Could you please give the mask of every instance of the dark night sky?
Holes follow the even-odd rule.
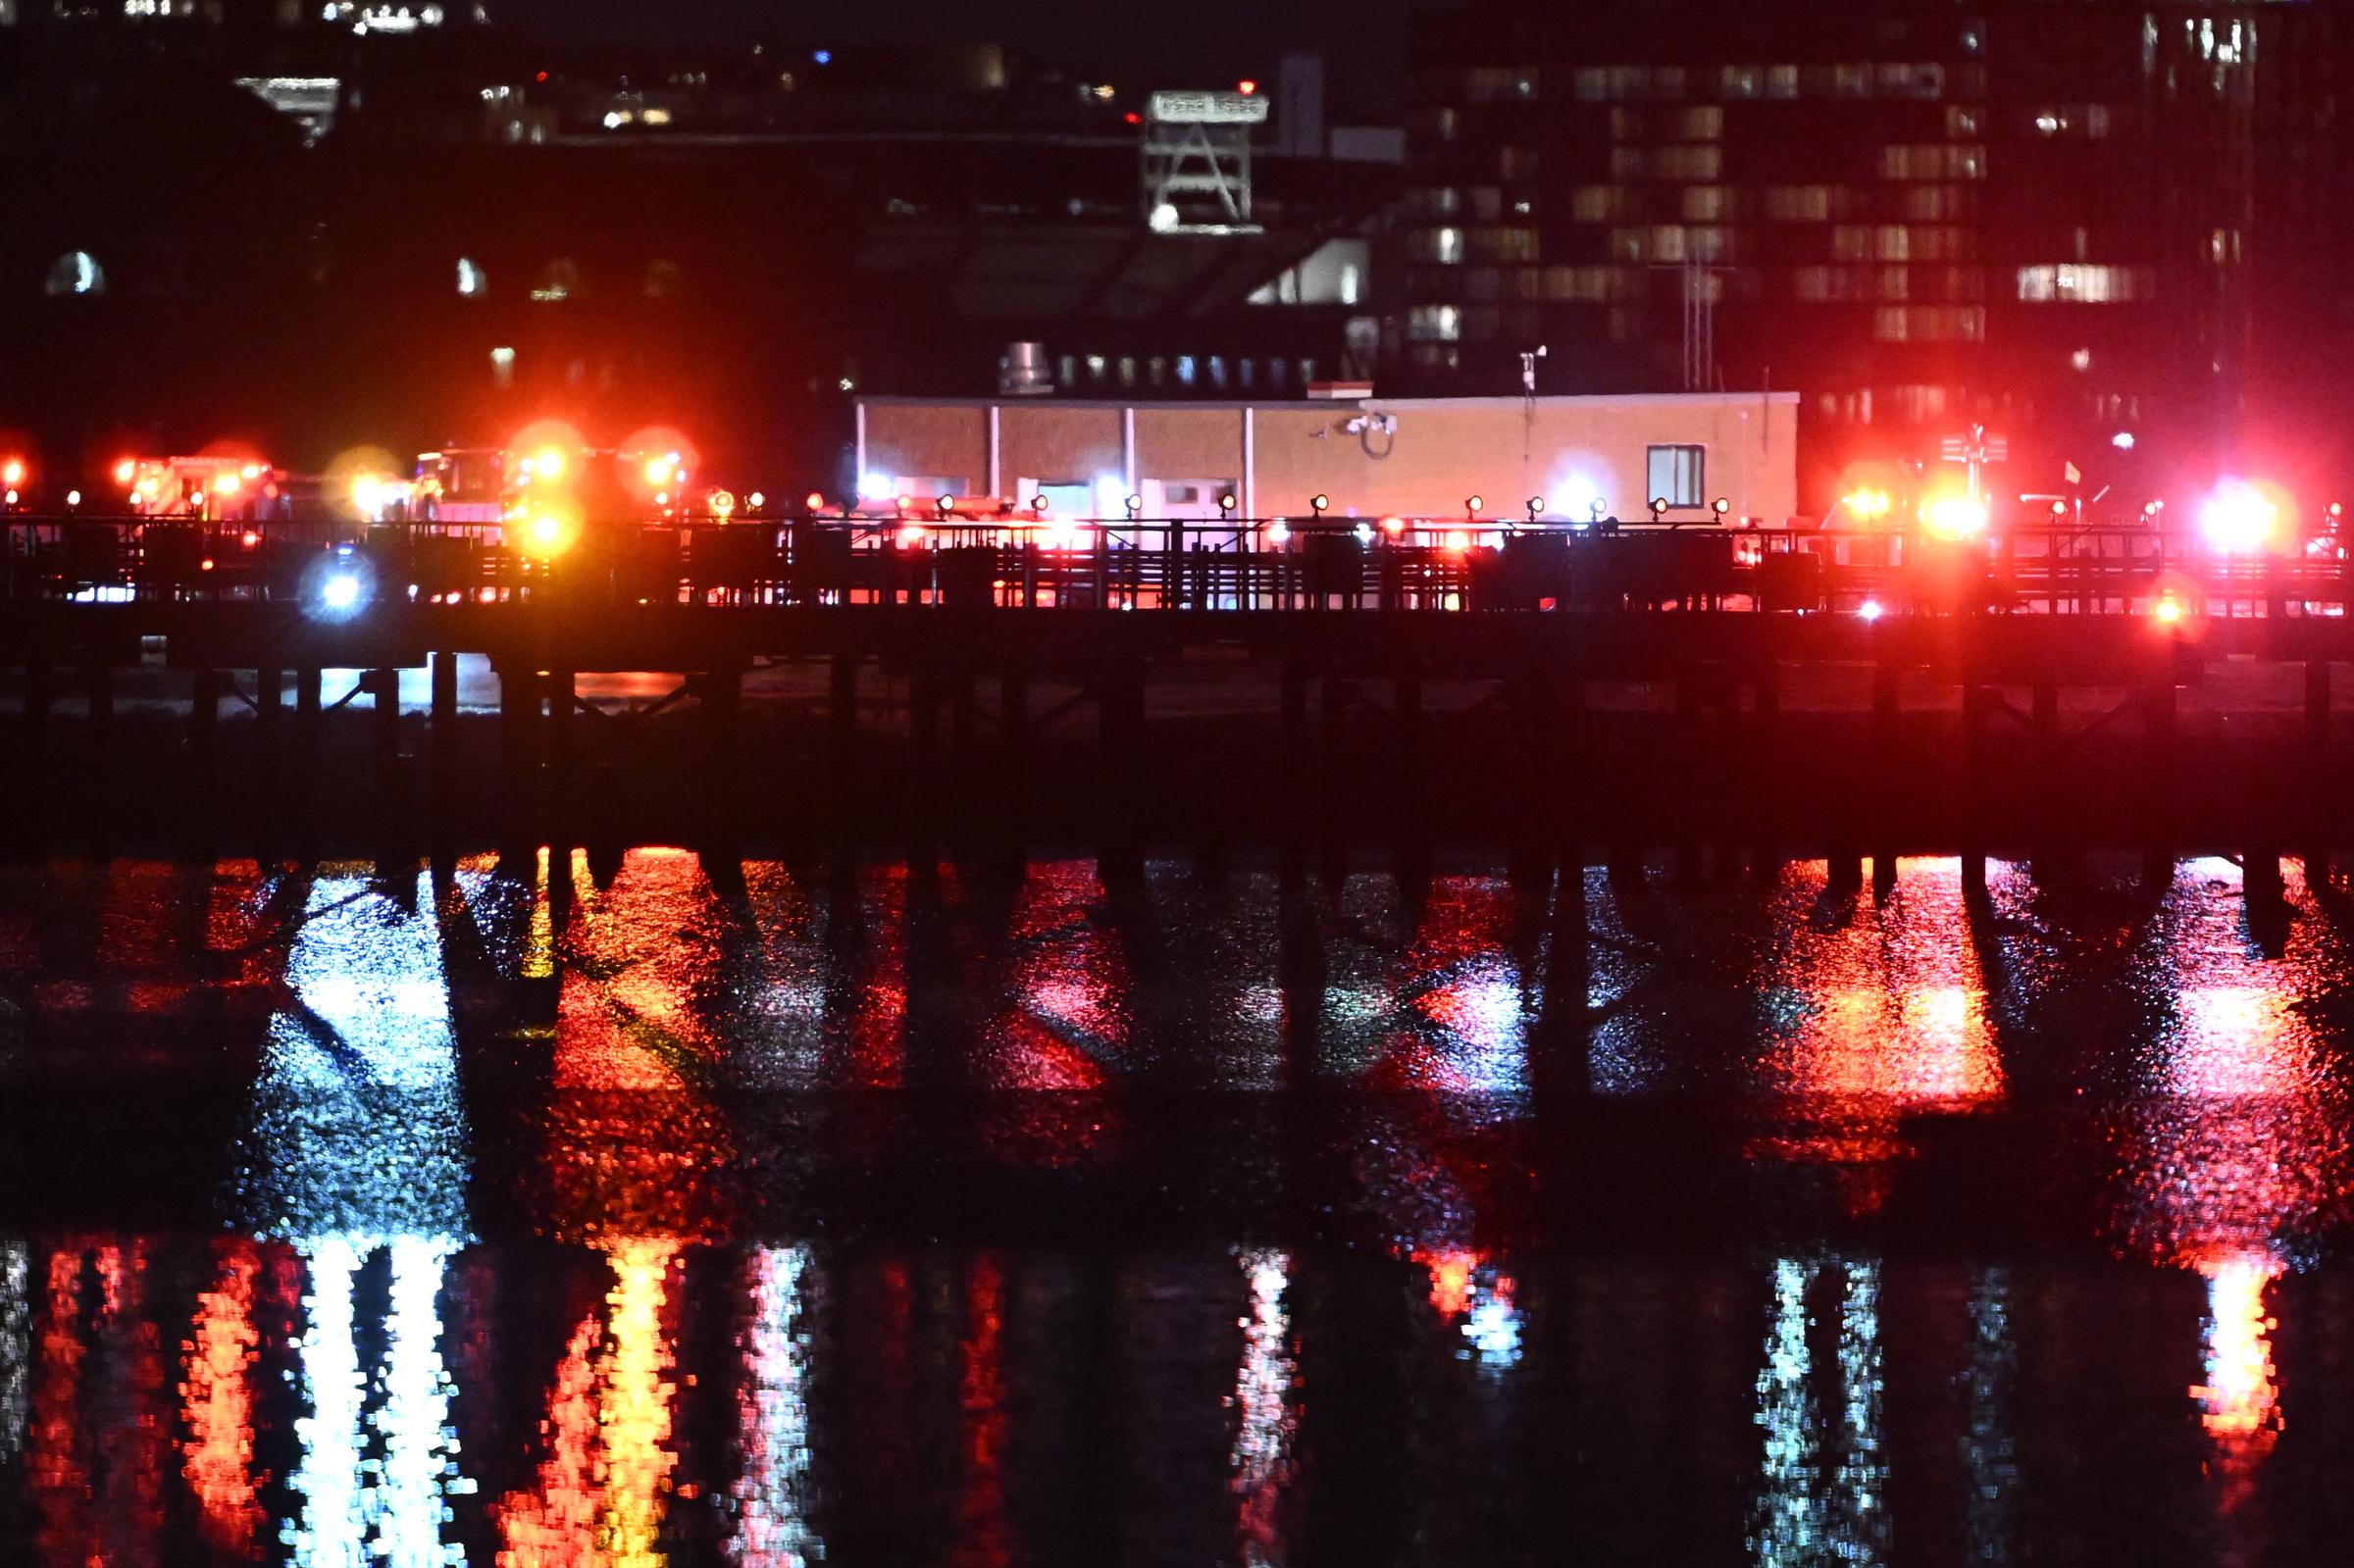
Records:
[[[1212,85],[1246,75],[1272,76],[1276,55],[1289,48],[1325,54],[1334,108],[1392,108],[1398,84],[1401,20],[1407,0],[1165,0],[1157,7],[1149,0],[858,0],[854,3],[794,4],[792,0],[488,0],[498,20],[617,39],[638,38],[702,42],[761,32],[815,46],[917,40],[998,40],[1031,55],[1060,59],[1082,69],[1131,73],[1143,87]]]

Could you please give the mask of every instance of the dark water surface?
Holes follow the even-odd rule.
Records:
[[[2350,955],[2340,909],[2290,879],[2292,919],[2251,930],[2230,863],[2186,863],[2163,897],[2099,886],[2061,898],[1997,866],[1988,908],[1970,909],[1953,861],[1906,861],[1886,901],[1827,896],[1819,863],[1766,885],[1586,887],[1583,907],[1462,877],[1411,897],[1386,877],[1285,895],[1271,880],[1155,873],[1141,891],[1107,894],[1085,863],[1042,864],[1019,888],[877,871],[843,881],[755,865],[716,886],[691,854],[641,850],[613,868],[306,869],[117,862],[0,873],[0,1554],[39,1564],[959,1564],[2345,1562],[2354,1556],[2354,1267],[2348,1266]]]

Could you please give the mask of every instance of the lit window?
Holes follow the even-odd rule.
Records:
[[[77,250],[59,257],[49,271],[44,291],[51,296],[91,295],[105,293],[107,284],[104,272],[89,253]]]
[[[2023,267],[2017,271],[2017,297],[2023,302],[2120,303],[2132,300],[2148,292],[2143,275],[2134,269],[2100,265],[2061,264]]]
[[[1413,259],[1447,265],[1459,264],[1463,258],[1463,230],[1453,226],[1435,228],[1414,230],[1409,236],[1408,253]]]
[[[1705,485],[1705,447],[1698,445],[1652,445],[1647,448],[1647,499],[1664,499],[1670,508],[1692,508],[1704,505]]]
[[[1571,194],[1571,216],[1580,222],[1599,223],[1614,221],[1629,208],[1628,193],[1621,187],[1611,185],[1588,185],[1574,188]]]
[[[1730,204],[1726,188],[1717,184],[1686,187],[1682,197],[1683,215],[1687,220],[1699,222],[1714,222],[1723,220],[1729,214]]]
[[[1408,314],[1407,338],[1416,341],[1458,341],[1461,336],[1461,313],[1457,306],[1446,304],[1413,306]]]
[[[1779,221],[1825,221],[1832,215],[1832,187],[1821,185],[1796,186],[1768,186],[1765,193],[1765,212],[1767,219]]]

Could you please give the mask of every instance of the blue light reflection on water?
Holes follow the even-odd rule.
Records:
[[[235,1201],[257,1237],[289,1239],[306,1272],[299,1368],[310,1410],[295,1422],[303,1455],[290,1483],[303,1504],[281,1539],[302,1568],[355,1568],[374,1560],[404,1568],[463,1563],[464,1547],[448,1537],[448,1495],[472,1490],[456,1466],[458,1440],[447,1419],[453,1389],[441,1352],[440,1299],[446,1263],[466,1238],[467,1137],[438,916],[430,876],[384,885],[365,876],[322,876],[313,883],[284,966],[284,1001],[271,1017]],[[388,1290],[381,1322],[363,1326],[354,1307],[359,1273],[380,1253],[388,1259]],[[362,1364],[362,1330],[384,1343],[380,1364]]]

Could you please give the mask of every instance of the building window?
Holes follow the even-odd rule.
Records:
[[[1670,508],[1694,508],[1704,504],[1705,486],[1705,447],[1698,445],[1651,445],[1647,449],[1648,499],[1663,499]]]
[[[1790,222],[1827,222],[1833,211],[1832,188],[1825,185],[1795,185],[1766,187],[1764,202],[1766,216],[1770,220]]]
[[[51,296],[103,294],[106,290],[106,278],[103,270],[89,253],[77,250],[58,257],[47,275],[45,292]]]
[[[2023,302],[2120,303],[2130,301],[2149,292],[2136,269],[2100,265],[2061,264],[2018,268],[2017,276],[2018,298]]]
[[[1407,248],[1410,259],[1454,266],[1461,262],[1463,255],[1463,230],[1457,227],[1436,228],[1409,231]]]

